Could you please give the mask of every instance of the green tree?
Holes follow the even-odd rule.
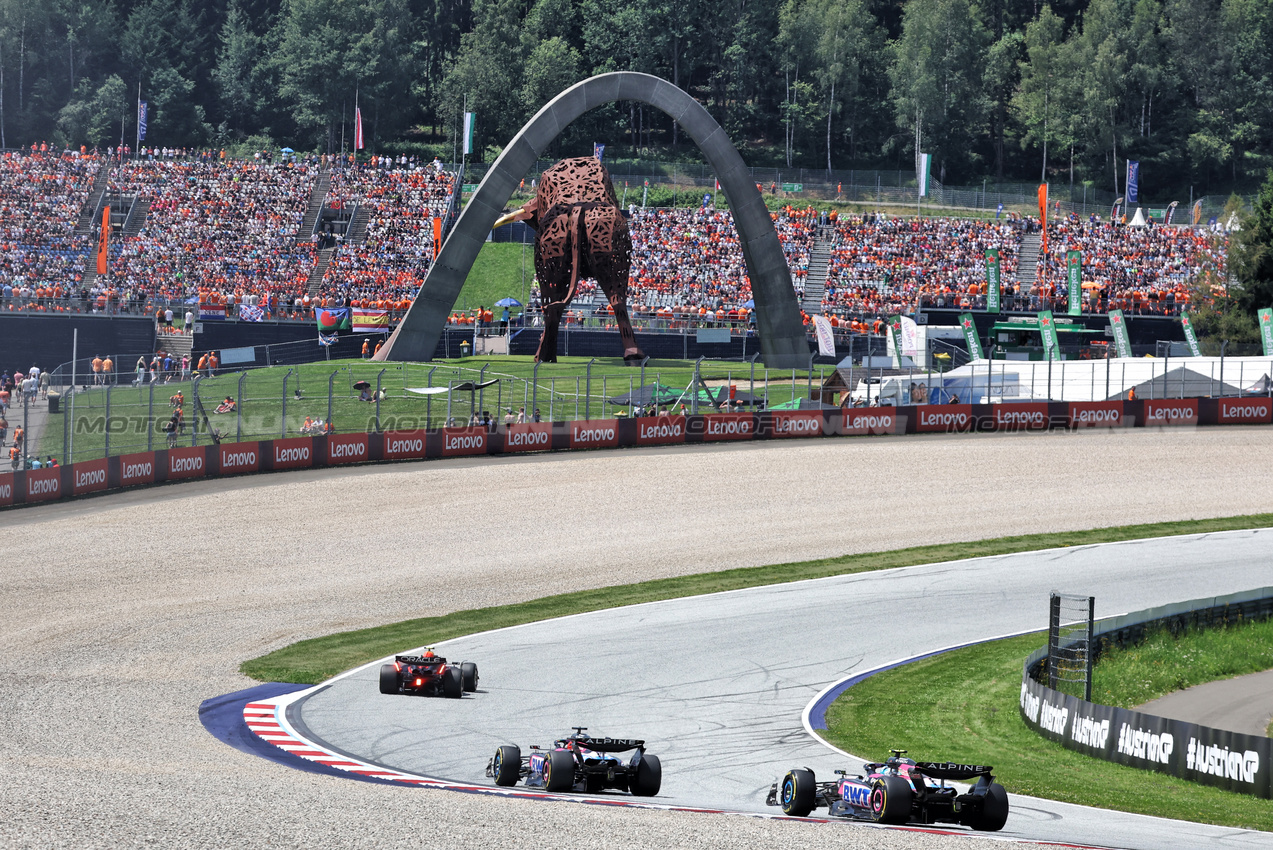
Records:
[[[1252,316],[1259,309],[1273,306],[1273,169],[1269,169],[1251,212],[1242,218],[1240,229],[1230,237],[1229,265],[1232,276],[1240,286],[1233,300],[1239,311]]]
[[[77,146],[81,144],[104,147],[117,142],[121,119],[130,112],[130,100],[126,84],[117,75],[111,75],[95,90],[85,78],[77,88],[77,96],[59,112],[58,125],[55,141],[62,146]]]
[[[519,129],[525,117],[520,98],[510,98],[510,94],[522,91],[523,65],[520,36],[522,21],[520,0],[474,0],[474,29],[462,37],[459,54],[442,82],[442,100],[449,125],[456,128],[466,104],[468,111],[477,113],[475,150],[480,151],[490,144],[502,144]]]
[[[893,44],[889,73],[895,115],[898,128],[913,133],[915,156],[927,147],[940,167],[940,179],[945,181],[948,165],[967,163],[984,127],[987,103],[983,89],[985,58],[991,37],[968,0],[913,0],[904,7],[901,38]]]
[[[1042,158],[1040,181],[1047,182],[1048,142],[1055,140],[1064,120],[1060,115],[1058,89],[1065,85],[1066,68],[1062,60],[1066,50],[1064,42],[1063,21],[1046,5],[1037,19],[1026,25],[1024,38],[1026,58],[1021,64],[1020,86],[1013,100],[1014,111],[1025,130],[1021,145],[1036,145],[1041,148]]]
[[[220,97],[221,111],[229,128],[240,138],[244,137],[249,129],[258,103],[257,73],[260,39],[252,30],[237,0],[231,0],[221,32],[216,67],[212,75]]]

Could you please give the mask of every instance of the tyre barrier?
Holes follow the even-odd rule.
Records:
[[[1046,679],[1046,645],[1029,656],[1024,664],[1020,700],[1020,713],[1028,728],[1068,749],[1108,761],[1167,774],[1196,783],[1210,785],[1267,799],[1273,797],[1272,764],[1273,740],[1088,702],[1045,686],[1039,679]],[[1176,633],[1188,627],[1226,624],[1273,617],[1273,586],[1219,597],[1204,598],[1099,620],[1095,626],[1096,653],[1112,646],[1129,646],[1139,642],[1148,630],[1161,627]]]
[[[1085,402],[1032,402],[997,404],[959,404],[669,416],[498,425],[490,430],[476,426],[435,429],[390,429],[374,433],[337,434],[179,448],[101,458],[49,469],[0,473],[0,507],[37,503],[102,491],[188,479],[359,463],[489,455],[535,451],[594,449],[802,437],[888,435],[985,431],[1001,432],[1098,427],[1177,427],[1181,426],[1273,424],[1273,399],[1266,397]]]

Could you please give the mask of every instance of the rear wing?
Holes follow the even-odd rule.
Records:
[[[580,745],[596,752],[610,753],[621,752],[634,749],[643,749],[646,741],[637,739],[599,738],[591,738],[582,736],[573,739]]]
[[[446,663],[446,659],[439,656],[428,657],[409,655],[396,655],[395,660],[400,664],[423,665],[429,665],[442,664]]]
[[[993,769],[991,766],[950,763],[915,762],[914,768],[917,772],[934,779],[942,780],[965,781],[974,779],[983,776],[990,777]]]

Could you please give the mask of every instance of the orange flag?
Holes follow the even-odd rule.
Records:
[[[108,205],[104,207],[97,256],[97,273],[104,276],[107,272],[108,248],[111,217],[111,207]]]
[[[434,245],[433,248],[434,259],[436,259],[440,251],[442,238],[442,219],[439,217],[434,217],[432,221]]]
[[[1042,254],[1046,258],[1048,251],[1047,210],[1048,204],[1048,184],[1044,183],[1039,186],[1038,191],[1038,199],[1040,211],[1040,218],[1042,229]]]

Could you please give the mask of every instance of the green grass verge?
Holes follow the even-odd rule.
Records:
[[[380,363],[358,359],[322,361],[292,367],[272,367],[228,373],[199,381],[199,392],[212,426],[224,433],[226,441],[270,439],[298,435],[307,415],[326,420],[330,412],[338,434],[375,430],[374,405],[360,401],[353,383],[366,379],[374,388],[379,380],[388,397],[380,406],[381,430],[403,430],[441,426],[449,413],[445,396],[426,397],[406,392],[406,387],[445,386],[450,382],[500,379],[471,400],[468,392],[453,394],[451,416],[467,420],[472,409],[489,411],[498,418],[501,409],[539,406],[544,419],[606,418],[619,410],[605,401],[640,385],[642,372],[615,358],[593,360],[590,386],[587,378],[589,359],[576,357],[541,365],[537,373],[531,356],[465,357],[433,363]],[[187,430],[179,445],[206,445],[210,442],[203,422],[197,438],[189,431],[194,417],[192,381],[154,385],[152,406],[150,385],[112,387],[108,417],[106,389],[94,388],[75,394],[73,422],[64,422],[70,407],[64,402],[61,413],[49,415],[37,452],[58,457],[63,463],[102,457],[107,453],[107,428],[111,429],[108,454],[117,455],[165,448],[165,435],[154,428],[170,416],[169,397],[180,391],[185,396]],[[756,392],[774,404],[809,395],[810,379],[806,372],[767,372],[762,366],[756,370]],[[692,360],[650,360],[644,372],[645,381],[686,388],[695,374]],[[748,391],[751,369],[740,362],[713,361],[700,365],[700,376],[710,382],[732,381]],[[227,395],[238,399],[241,415],[212,412]],[[819,386],[825,368],[812,373],[812,386]],[[286,410],[283,404],[286,377]]]
[[[1152,632],[1143,642],[1133,647],[1112,650],[1102,655],[1093,672],[1093,702],[1105,705],[1132,708],[1167,694],[1203,683],[1273,669],[1273,620],[1249,621],[1224,627],[1192,629],[1176,636],[1164,630]]]
[[[1018,707],[1022,667],[1025,657],[1047,640],[1043,632],[966,648],[878,674],[847,690],[827,711],[827,741],[865,758],[882,758],[890,748],[905,748],[917,759],[993,764],[997,780],[1012,792],[1085,805],[1240,828],[1273,830],[1273,804],[1264,800],[1096,759],[1066,749],[1030,730],[1020,718]]]
[[[575,592],[515,604],[457,612],[305,640],[244,663],[240,671],[257,680],[316,684],[338,673],[395,652],[482,631],[555,617],[653,601],[838,575],[976,557],[1161,536],[1213,532],[1273,525],[1273,513],[1248,516],[1115,527],[1095,530],[1019,536],[980,541],[916,547],[891,551],[850,555],[831,559],[730,570]]]
[[[523,251],[523,245],[504,243],[484,243],[457,300],[454,309],[464,311],[476,308],[480,305],[492,310],[498,322],[502,309],[492,306],[498,301],[506,297],[512,297],[525,304],[529,303],[530,284],[534,276],[533,245],[527,245]],[[512,310],[514,316],[521,314],[521,308]]]

